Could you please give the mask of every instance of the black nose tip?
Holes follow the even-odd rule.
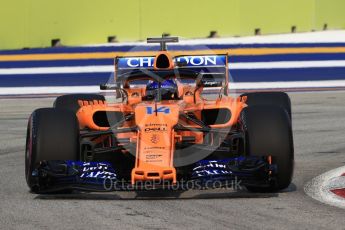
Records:
[[[163,54],[159,54],[161,55],[157,56],[156,63],[156,68],[160,69],[163,68],[161,69],[169,68],[170,64],[170,61],[168,57],[166,56],[168,55]]]

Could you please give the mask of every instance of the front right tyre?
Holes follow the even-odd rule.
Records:
[[[79,125],[75,113],[71,111],[52,108],[42,108],[34,111],[31,115],[28,122],[26,142],[25,161],[25,174],[27,183],[32,192],[37,192],[38,188],[34,177],[33,172],[42,160],[77,160],[80,158],[79,153],[80,149],[79,142]]]

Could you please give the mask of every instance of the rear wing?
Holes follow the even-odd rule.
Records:
[[[212,87],[226,85],[228,84],[228,55],[226,54],[224,55],[200,55],[176,56],[173,58],[174,68],[170,70],[172,74],[178,74],[182,77],[182,75],[188,72],[193,72],[199,78],[201,77],[205,87]],[[121,82],[131,78],[134,74],[134,73],[151,71],[154,73],[159,73],[160,70],[155,70],[154,65],[155,57],[149,56],[144,56],[138,57],[133,56],[129,57],[119,57],[115,58],[115,82]]]

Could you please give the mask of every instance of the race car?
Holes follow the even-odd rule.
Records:
[[[275,192],[287,188],[292,181],[294,162],[294,152],[291,117],[291,103],[288,95],[283,92],[256,92],[233,96],[228,93],[230,88],[228,54],[186,55],[177,55],[167,50],[167,42],[178,42],[178,37],[166,37],[162,38],[148,38],[148,43],[160,43],[160,49],[152,56],[116,56],[113,81],[101,85],[100,89],[111,93],[113,99],[109,100],[102,94],[70,94],[57,97],[52,108],[41,108],[33,111],[28,121],[25,160],[25,173],[27,183],[32,192],[37,193],[79,190],[90,191],[137,190],[148,189],[202,189],[212,187],[224,187],[235,181],[249,191],[260,192]]]

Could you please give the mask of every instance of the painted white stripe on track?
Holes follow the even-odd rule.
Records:
[[[345,87],[345,80],[336,80],[332,81],[306,81],[284,82],[256,82],[234,83],[230,83],[229,86],[230,90],[243,90],[278,89],[318,88],[338,88]],[[43,87],[0,87],[0,95],[16,95],[39,94],[53,94],[76,93],[100,93],[99,86],[45,86]]]
[[[239,69],[286,69],[307,68],[313,68],[334,67],[345,67],[345,60],[332,60],[330,61],[292,61],[270,62],[259,62],[237,63],[229,63],[229,68],[238,70]]]
[[[100,66],[84,66],[62,67],[54,67],[22,68],[14,68],[0,69],[0,75],[15,75],[34,74],[59,74],[80,73],[96,73],[109,72],[113,72],[114,70],[114,66],[112,65],[104,65]]]
[[[229,63],[229,69],[237,70],[246,69],[285,69],[308,68],[315,68],[338,67],[345,67],[345,60],[327,60],[325,61],[292,61],[270,62],[259,62],[237,63]],[[109,73],[114,71],[114,65],[101,65],[99,66],[78,66],[58,67],[18,68],[12,68],[0,69],[0,75],[15,75],[38,74],[58,74],[81,73]]]
[[[317,88],[338,87],[345,87],[345,80],[333,80],[331,81],[290,81],[268,82],[244,82],[234,83],[230,82],[229,84],[229,88],[232,89],[266,89],[293,88]]]
[[[15,95],[42,94],[59,94],[78,93],[100,93],[99,86],[58,86],[54,87],[50,86],[46,86],[44,87],[0,87],[0,95]]]

